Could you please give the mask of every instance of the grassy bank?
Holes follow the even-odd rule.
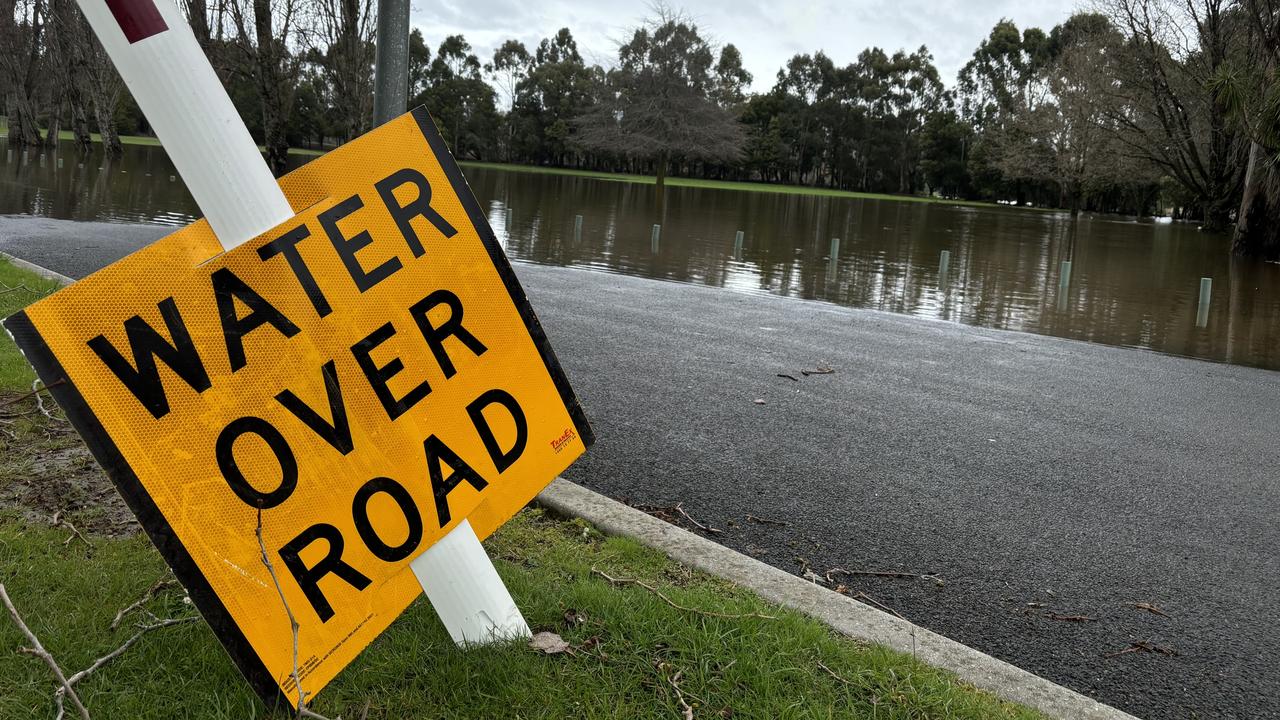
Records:
[[[978,207],[1001,208],[1009,207],[993,203],[976,201],[954,200],[928,196],[870,193],[814,187],[753,182],[729,181],[674,177],[669,176],[666,181],[668,186],[782,194],[840,198],[933,203]],[[527,173],[569,176],[600,180],[652,185],[657,182],[654,176],[560,168],[471,161],[458,161],[461,166]]]
[[[57,283],[15,267],[0,256],[0,319],[7,316],[57,289]],[[0,332],[0,389],[30,388],[35,376],[29,365],[21,355],[6,334]]]
[[[455,648],[429,606],[420,599],[318,697],[312,709],[331,717],[360,718],[727,718],[832,717],[919,718],[1035,718],[1039,715],[979,692],[904,655],[838,637],[820,623],[767,604],[749,592],[680,565],[628,539],[604,537],[581,521],[562,520],[530,508],[485,542],[499,570],[535,631],[555,631],[569,644],[569,652],[545,655],[521,643],[463,651]],[[30,374],[12,364],[21,358],[7,337],[0,336],[0,361],[7,370],[0,380],[0,580],[33,631],[69,674],[86,668],[158,618],[191,619],[143,635],[134,645],[75,686],[95,718],[211,718],[290,717],[282,710],[270,712],[252,695],[206,624],[195,617],[177,585],[146,594],[167,573],[158,554],[132,522],[121,501],[63,420],[41,414],[32,398],[17,399],[30,386]],[[53,718],[53,677],[39,660],[19,650],[26,642],[14,624],[0,612],[0,718]],[[0,260],[0,312],[8,314],[52,286]],[[617,578],[639,579],[652,586],[615,585],[595,570]],[[141,598],[144,602],[112,629],[117,613]],[[31,288],[21,299],[5,288]]]

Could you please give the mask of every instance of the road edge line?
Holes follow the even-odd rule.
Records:
[[[661,552],[676,561],[739,585],[768,600],[819,620],[843,635],[885,646],[910,655],[931,666],[949,671],[965,682],[1009,701],[1026,705],[1054,718],[1098,720],[1138,720],[1133,716],[960,643],[733,550],[559,477],[536,497],[536,503],[559,514],[581,518],[606,534],[625,536]]]

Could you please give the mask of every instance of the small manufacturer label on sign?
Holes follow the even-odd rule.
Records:
[[[185,228],[4,321],[253,687],[266,698],[295,697],[291,626],[260,554],[255,528],[261,512],[263,539],[298,623],[298,673],[308,694],[322,688],[421,593],[408,563],[465,518],[482,539],[511,517],[588,447],[592,432],[499,245],[429,117],[421,108],[306,165],[280,180],[297,216],[225,254],[205,221]]]

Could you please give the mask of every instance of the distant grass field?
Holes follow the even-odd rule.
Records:
[[[692,178],[667,177],[667,186],[737,191],[854,199],[936,203],[946,205],[1008,209],[1008,206],[988,202],[957,200],[929,196],[869,193],[804,186],[751,182],[712,180]],[[489,162],[459,161],[462,166],[515,172],[567,176],[609,181],[652,185],[657,182],[654,176]],[[126,145],[161,146],[156,138],[146,136],[121,136],[121,142]],[[320,156],[326,151],[302,148],[290,148],[289,154],[304,156]],[[61,131],[59,137],[63,140],[73,140],[70,131]],[[6,134],[4,124],[0,123],[0,138]],[[94,142],[101,142],[100,136],[96,133],[91,135]]]

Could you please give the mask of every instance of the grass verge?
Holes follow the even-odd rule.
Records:
[[[56,290],[59,286],[57,282],[39,277],[33,273],[16,267],[0,256],[0,318],[6,317]],[[0,392],[7,390],[12,391],[30,388],[35,378],[34,372],[7,335],[0,332]]]
[[[582,521],[558,519],[528,508],[485,542],[492,558],[535,631],[555,631],[569,643],[570,651],[548,656],[519,643],[461,651],[455,647],[425,601],[417,602],[315,699],[313,709],[330,717],[573,718],[926,718],[1036,718],[1040,715],[972,688],[905,655],[839,637],[819,622],[768,604],[743,589],[679,565],[632,540],[605,537]],[[160,556],[128,518],[120,500],[64,421],[38,413],[33,398],[3,404],[30,386],[29,375],[13,363],[22,359],[6,336],[0,340],[0,360],[6,369],[0,394],[0,577],[27,623],[70,675],[123,644],[148,617],[189,617],[194,613],[177,586],[156,593],[114,630],[113,619],[167,574]],[[284,710],[268,711],[250,692],[207,625],[198,620],[151,632],[75,687],[96,718],[213,718],[288,717]],[[26,642],[12,621],[0,614],[0,718],[53,718],[55,681],[41,661],[18,650]],[[0,261],[0,283],[31,288],[27,301],[54,288],[34,275]],[[646,582],[680,608],[644,587],[613,585],[592,570]],[[11,312],[23,304],[16,291],[0,294],[0,311]],[[49,525],[55,512],[77,527]]]
[[[535,630],[559,632],[573,651],[548,657],[519,644],[462,651],[455,648],[425,601],[417,602],[316,700],[313,709],[331,717],[377,717],[680,718],[686,701],[698,718],[852,717],[1031,718],[1037,715],[960,684],[952,677],[899,654],[836,637],[822,624],[769,605],[743,590],[682,567],[627,539],[605,537],[581,522],[553,519],[539,510],[525,510],[486,543],[499,570]],[[63,543],[70,531],[39,526],[9,516],[0,521],[0,574],[30,626],[69,673],[85,667],[135,633],[136,616],[114,632],[108,629],[117,611],[139,597],[165,571],[159,556],[142,536]],[[121,657],[77,685],[79,694],[96,717],[161,718],[243,718],[269,715],[247,688],[205,624],[196,622],[149,633]],[[0,717],[52,717],[53,679],[41,662],[15,651],[24,641],[8,619],[0,623]],[[775,615],[778,619],[731,619],[678,610],[642,587],[615,587],[590,571],[595,566],[612,575],[643,579],[683,606],[708,612]],[[161,618],[191,614],[177,589],[158,594],[145,608]]]

